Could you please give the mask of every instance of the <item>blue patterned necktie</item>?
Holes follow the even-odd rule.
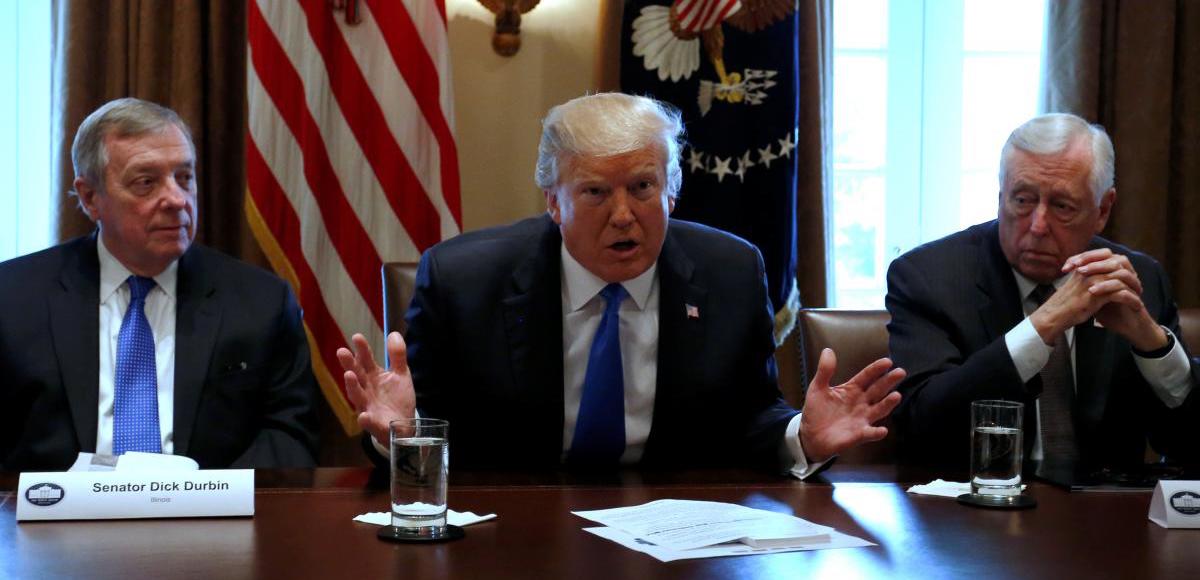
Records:
[[[115,377],[113,444],[113,455],[120,455],[128,451],[161,453],[161,441],[158,414],[157,389],[157,372],[153,334],[144,311],[146,294],[156,285],[153,279],[131,275],[127,280],[131,298],[118,335]]]
[[[622,285],[613,283],[605,287],[600,293],[607,303],[590,350],[579,411],[568,460],[572,465],[591,467],[611,467],[617,464],[624,450],[625,442],[623,369],[619,336],[620,327],[619,314],[620,305],[627,294]]]

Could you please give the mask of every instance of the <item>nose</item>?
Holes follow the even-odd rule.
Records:
[[[635,220],[630,203],[630,195],[625,188],[618,188],[610,198],[612,205],[610,216],[610,223],[616,227],[623,229],[629,227]]]
[[[1048,219],[1049,206],[1047,202],[1043,200],[1036,207],[1030,217],[1031,218],[1029,230],[1032,233],[1039,236],[1045,235],[1049,232]]]
[[[162,203],[167,209],[174,210],[179,210],[187,206],[190,190],[183,186],[176,180],[172,178],[173,179],[168,179],[161,197]]]

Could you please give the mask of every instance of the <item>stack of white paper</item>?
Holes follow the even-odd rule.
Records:
[[[874,544],[838,532],[830,527],[814,524],[798,517],[726,503],[688,500],[659,500],[638,506],[601,510],[572,512],[579,516],[607,526],[603,528],[585,528],[590,532],[652,556],[662,561],[744,554],[863,546]]]

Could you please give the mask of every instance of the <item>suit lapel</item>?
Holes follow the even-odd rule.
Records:
[[[672,416],[672,409],[679,408],[678,400],[689,395],[687,390],[679,387],[680,381],[694,373],[693,363],[696,353],[702,352],[706,330],[704,313],[715,307],[707,302],[708,290],[693,280],[694,265],[669,228],[658,263],[658,274],[660,290],[658,354],[654,411],[650,434],[647,443],[647,456],[652,453],[659,434],[678,428],[670,423],[678,418]]]
[[[1011,266],[1007,261],[1000,246],[998,234],[998,223],[993,221],[986,228],[979,247],[979,266],[976,279],[978,311],[986,336],[986,341],[990,342],[1002,336],[1022,321],[1024,315],[1021,303],[1021,298]]]
[[[981,344],[986,345],[1002,337],[1024,319],[1021,294],[1011,267],[1004,255],[999,240],[998,221],[992,221],[985,227],[978,251],[979,261],[976,280],[977,288],[978,311],[985,335]],[[1037,422],[1036,407],[1032,398],[1025,401],[1023,422],[1027,429],[1033,429]],[[1027,457],[1032,452],[1034,437],[1028,436],[1023,439]],[[1035,390],[1040,391],[1040,376],[1036,375],[1030,380],[1038,385]]]
[[[80,450],[94,452],[96,445],[98,413],[99,340],[99,265],[96,247],[96,238],[94,234],[76,242],[74,250],[59,276],[61,291],[52,292],[47,298],[50,320],[50,329]]]
[[[193,247],[180,258],[178,270],[176,316],[174,392],[174,453],[181,455],[187,453],[194,428],[198,405],[221,320],[221,313],[215,297],[216,289],[205,266],[203,250]]]
[[[561,286],[561,238],[557,227],[547,216],[544,220],[545,226],[530,257],[514,270],[509,287],[502,299],[503,321],[507,342],[510,367],[515,389],[527,392],[526,400],[530,408],[530,417],[556,418],[535,426],[536,435],[530,441],[545,442],[542,452],[556,460],[561,453],[564,402],[563,381]]]

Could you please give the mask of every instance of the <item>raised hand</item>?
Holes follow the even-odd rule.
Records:
[[[836,354],[830,349],[823,349],[817,371],[807,390],[800,431],[801,445],[810,461],[823,461],[847,449],[864,443],[883,439],[888,433],[887,427],[875,425],[888,416],[900,401],[900,393],[892,392],[905,375],[904,369],[893,368],[892,360],[886,358],[880,359],[869,365],[844,384],[830,387],[829,382],[836,369]]]
[[[389,439],[389,422],[396,419],[415,417],[415,395],[410,371],[407,365],[406,346],[399,332],[392,332],[385,341],[391,368],[386,369],[377,365],[367,340],[360,334],[354,334],[352,338],[353,353],[348,348],[339,348],[336,354],[343,369],[346,392],[352,405],[358,413],[357,423],[372,435],[377,442],[387,446]]]

